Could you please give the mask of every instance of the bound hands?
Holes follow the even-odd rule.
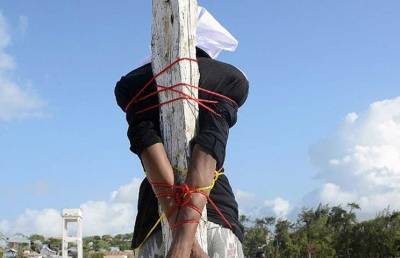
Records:
[[[198,224],[193,222],[201,220],[201,214],[197,211],[202,211],[206,205],[208,192],[191,193],[190,207],[185,205],[177,208],[176,199],[169,195],[159,196],[158,200],[163,211],[167,216],[170,227],[173,229],[173,241],[167,256],[169,258],[184,258],[188,257],[195,258],[205,258],[209,257],[201,248],[195,237]],[[163,182],[167,185],[174,185],[174,178],[173,169],[167,156],[164,147],[160,142],[147,148],[142,152],[141,156],[147,176],[150,182]],[[190,189],[194,189],[210,185],[214,176],[216,166],[216,162],[214,158],[203,150],[199,145],[195,145],[193,149],[191,160],[185,183]],[[153,189],[156,195],[166,191],[162,189],[153,185]]]

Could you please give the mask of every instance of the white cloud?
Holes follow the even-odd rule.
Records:
[[[118,190],[112,192],[111,195],[111,200],[112,202],[121,203],[131,203],[136,201],[137,197],[137,192],[138,194],[140,184],[142,180],[138,178],[134,178],[130,184],[125,185],[121,186]]]
[[[11,42],[11,37],[8,31],[8,26],[4,16],[0,13],[0,121],[8,121],[14,119],[43,116],[42,109],[44,107],[44,103],[31,89],[21,87],[13,78],[12,73],[16,67],[13,57],[6,52],[6,48],[10,46]],[[21,19],[21,24],[25,23],[25,31],[27,24],[27,17]]]
[[[248,192],[241,190],[237,190],[235,193],[235,197],[237,202],[240,203],[246,203],[254,201],[256,196],[255,195],[254,193]]]
[[[138,194],[141,180],[135,177],[129,184],[121,186],[117,191],[113,191],[110,195],[110,200],[106,201],[88,201],[80,205],[83,215],[83,232],[85,236],[92,235],[115,234],[120,233],[131,232],[133,229],[136,212]],[[5,232],[6,234],[21,233],[28,234],[38,233],[47,236],[61,236],[62,232],[62,224],[61,211],[54,209],[33,210],[27,209],[13,221],[0,220],[0,232]]]
[[[286,218],[289,213],[292,209],[290,203],[286,200],[280,197],[270,200],[261,200],[253,193],[241,190],[237,190],[235,193],[236,202],[237,200],[239,207],[239,213],[256,218],[261,217],[270,216],[274,216],[278,218]]]
[[[345,119],[346,123],[353,123],[358,119],[358,115],[354,112],[347,114]]]
[[[264,203],[264,205],[272,210],[275,217],[280,218],[286,218],[291,209],[290,210],[290,205],[289,201],[283,199],[279,197],[272,200],[266,200]]]
[[[321,187],[308,196],[314,202],[320,202],[334,204],[353,202],[359,203],[361,207],[361,217],[368,218],[376,215],[376,213],[390,206],[393,209],[400,209],[400,97],[372,103],[366,112],[358,114],[354,113],[348,114],[344,121],[333,135],[312,147],[310,153],[311,159],[318,171],[317,177],[323,182]]]
[[[85,235],[93,235],[97,234],[101,235],[106,234],[112,234],[129,232],[133,231],[134,219],[137,209],[137,201],[141,180],[135,177],[129,184],[121,186],[118,190],[111,193],[110,201],[90,201],[81,205],[85,222],[83,230]]]
[[[37,117],[44,116],[41,110],[43,106],[44,108],[44,103],[35,94],[31,92],[27,89],[23,89],[16,84],[10,80],[1,76],[0,73],[0,121],[2,120],[7,121],[18,118]]]
[[[324,184],[319,194],[319,197],[322,203],[329,203],[337,205],[350,203],[351,202],[356,199],[356,195],[355,193],[347,192],[343,191],[340,186],[336,185],[332,183],[327,183],[325,184]]]
[[[21,232],[27,234],[31,234],[35,232],[48,236],[60,236],[61,229],[62,225],[61,220],[61,216],[59,211],[54,209],[46,209],[38,211],[36,210],[27,209],[24,213],[17,217],[17,219],[13,222],[9,222],[9,230],[14,233]]]

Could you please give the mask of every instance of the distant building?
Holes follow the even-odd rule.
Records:
[[[57,256],[57,252],[51,249],[46,245],[43,245],[42,249],[40,251],[40,255],[42,255],[44,257],[55,257]]]
[[[34,251],[31,251],[28,255],[24,255],[25,258],[44,258],[42,255]]]
[[[104,258],[133,258],[133,252],[131,251],[119,251],[113,252],[112,251],[104,253]]]
[[[68,248],[70,243],[74,243],[76,246],[77,258],[83,258],[83,250],[82,227],[82,213],[81,209],[63,209],[62,217],[63,219],[63,227],[62,250],[62,257],[67,258],[69,255],[69,248]],[[68,236],[68,224],[73,223],[76,225],[76,236]]]
[[[134,258],[135,256],[134,255],[134,251],[132,250],[124,250],[123,252],[128,255],[128,258]]]
[[[91,251],[94,247],[94,244],[91,240],[87,245]]]
[[[26,236],[18,233],[12,236],[8,239],[8,244],[10,248],[18,250],[19,248],[26,249],[30,249],[30,245],[31,243],[30,239]]]
[[[41,255],[36,253],[37,254],[32,254],[28,256],[25,257],[27,258],[46,258]]]
[[[110,252],[120,252],[120,248],[118,247],[110,247]]]
[[[42,241],[38,240],[34,240],[32,243],[31,249],[36,250],[34,251],[41,252],[39,251],[43,248],[43,244]]]
[[[0,250],[5,250],[7,248],[8,244],[7,240],[5,239],[0,239]]]
[[[7,258],[15,258],[17,255],[17,250],[10,248],[6,250],[4,254],[4,257]]]
[[[5,250],[7,248],[8,244],[8,242],[6,236],[4,235],[0,232],[0,250]]]

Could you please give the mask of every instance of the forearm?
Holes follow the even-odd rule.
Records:
[[[155,183],[153,182],[162,183],[168,185],[174,185],[174,177],[173,170],[169,161],[163,145],[162,143],[158,143],[145,148],[141,153],[141,159],[148,179],[150,183]],[[162,197],[158,197],[158,201],[163,211],[167,216],[170,224],[175,222],[176,213],[171,212],[176,209],[175,204],[175,200],[170,196],[166,196]],[[169,189],[166,187],[162,187],[156,186],[153,184],[152,185],[153,190],[156,195],[164,192],[172,193],[174,189]]]
[[[150,182],[162,182],[169,185],[174,185],[174,177],[172,168],[166,154],[163,144],[157,143],[143,150],[141,154],[141,158],[148,178]],[[166,197],[159,197],[158,200],[164,213],[167,215],[171,228],[176,221],[177,213],[178,212],[174,198]],[[192,245],[188,247],[188,252],[191,251],[192,255],[191,257],[208,257],[201,249],[197,241],[192,241]],[[156,194],[162,192],[168,191],[168,189],[156,187],[153,184],[153,190]],[[200,156],[199,162],[205,158],[200,155]],[[200,165],[196,167],[197,172],[200,168],[201,169]],[[200,179],[201,182],[206,179]],[[169,190],[172,192],[172,189]]]
[[[199,188],[209,186],[212,181],[214,177],[216,166],[216,160],[200,146],[201,145],[196,144],[193,149],[192,157],[190,165],[188,174],[186,179],[186,183],[192,188]]]
[[[174,241],[172,244],[170,252],[168,257],[189,257],[190,249],[196,241],[195,240],[195,235],[197,228],[197,223],[187,223],[179,224],[180,222],[189,221],[199,221],[201,218],[201,214],[197,211],[187,206],[183,206],[179,211],[177,218],[177,226],[175,233]],[[210,185],[213,179],[216,166],[216,162],[214,158],[202,149],[199,145],[195,145],[192,154],[191,162],[186,180],[186,183],[190,189],[197,189]],[[195,207],[200,211],[202,211],[206,205],[209,192],[205,191],[201,193],[192,193],[190,204]]]

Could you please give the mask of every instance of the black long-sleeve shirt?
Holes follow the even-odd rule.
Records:
[[[197,48],[197,56],[200,74],[199,86],[224,95],[235,101],[237,105],[232,105],[226,101],[220,101],[220,105],[215,105],[215,109],[222,114],[223,119],[218,118],[201,108],[199,112],[199,132],[194,141],[208,151],[217,161],[218,168],[222,167],[225,157],[225,151],[229,128],[235,124],[237,119],[237,110],[246,100],[248,93],[248,82],[242,72],[233,66],[210,58],[203,50]],[[144,113],[139,116],[135,115],[135,111],[127,112],[127,119],[130,126],[128,136],[131,142],[131,150],[139,155],[142,149],[161,140],[159,128],[159,111],[158,109]],[[136,249],[159,218],[157,200],[151,186],[145,178],[140,186],[138,209],[132,243],[132,247]],[[232,226],[232,230],[239,240],[243,241],[243,227],[239,221],[238,206],[227,176],[220,176],[210,194],[211,198]],[[124,110],[130,99],[153,77],[151,65],[147,64],[129,73],[118,82],[115,91],[118,105]],[[152,121],[156,130],[155,137],[143,137],[144,133],[139,136],[131,132],[136,132],[135,127],[138,121]],[[208,220],[224,227],[228,227],[217,212],[211,205],[207,204]],[[154,96],[137,105],[138,110],[158,103],[158,97]],[[199,98],[206,99],[216,98],[200,91]],[[156,86],[152,85],[145,93],[146,94],[156,90]]]

